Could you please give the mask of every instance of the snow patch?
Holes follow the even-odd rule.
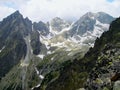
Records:
[[[38,76],[39,74],[39,72],[37,68],[35,66],[35,70],[37,74]]]
[[[94,20],[96,18],[94,16],[90,17],[90,18]]]
[[[75,43],[77,43],[81,40],[77,40],[76,37],[80,35],[76,35],[76,36],[71,37],[69,40]],[[81,38],[80,36],[79,38]]]
[[[37,55],[39,58],[43,59],[45,55],[41,54]]]
[[[4,45],[0,51],[1,54],[2,50],[6,47]]]
[[[30,64],[26,63],[24,63],[26,62],[22,60],[20,66],[22,67],[26,67]]]
[[[59,42],[55,43],[51,43],[51,46],[56,47],[54,46],[58,47],[62,47],[61,48],[65,46],[64,42],[60,43],[62,42]]]
[[[46,37],[47,39],[51,39],[52,38],[52,34],[50,32]]]
[[[56,32],[58,31],[52,30],[52,26],[51,25],[49,26],[50,32],[51,34],[52,32],[53,36],[54,36],[60,33]]]
[[[43,79],[44,79],[44,76],[43,75],[39,75],[40,78]]]
[[[36,88],[40,87],[40,84],[38,84],[38,85],[30,89],[33,90]]]
[[[54,57],[52,57],[51,60],[52,62],[54,59]]]
[[[65,33],[63,32],[69,31],[71,27],[70,26],[68,27],[63,29],[58,33],[60,34]]]
[[[74,53],[71,52],[67,54],[69,55],[67,56],[70,56]]]
[[[40,35],[42,33],[38,30],[37,30]]]
[[[109,24],[104,24],[100,22],[97,20],[96,21],[96,25],[100,25],[106,28],[110,27],[109,26]]]
[[[48,45],[46,45],[47,50],[51,49],[50,48],[50,46]]]
[[[71,51],[71,49],[69,48],[67,48],[66,51]]]
[[[39,84],[36,86],[34,87],[39,87],[41,85]]]
[[[52,52],[51,51],[47,51],[47,54],[51,54]]]

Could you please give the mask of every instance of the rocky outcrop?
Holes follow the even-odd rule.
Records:
[[[39,31],[41,35],[45,36],[49,34],[49,29],[47,25],[41,21],[37,23],[35,21],[33,24],[33,30],[35,30]]]

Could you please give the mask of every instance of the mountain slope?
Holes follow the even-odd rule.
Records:
[[[0,62],[3,62],[1,63],[0,64],[0,68],[1,66],[0,73],[0,78],[4,76],[11,68],[19,62],[22,57],[24,58],[26,54],[26,48],[27,50],[26,46],[25,41],[23,37],[27,35],[28,35],[28,34],[31,30],[31,28],[30,28],[32,24],[28,19],[23,19],[22,15],[17,11],[16,12],[6,18],[1,22],[0,27],[0,41],[1,41],[0,45],[0,49],[2,49],[0,53]]]
[[[73,62],[65,62],[66,65],[58,71],[59,71],[60,71],[60,75],[56,76],[54,76],[54,73],[57,72],[57,71],[52,72],[46,76],[42,83],[41,87],[38,89],[43,90],[76,90],[81,88],[86,88],[86,90],[106,90],[106,89],[110,90],[116,88],[118,88],[119,85],[118,84],[120,76],[119,73],[120,68],[119,62],[120,64],[120,33],[120,18],[117,19],[111,23],[109,30],[109,31],[106,32],[102,34],[102,36],[98,39],[96,40],[94,48],[91,48],[86,54],[83,59],[76,58]],[[117,77],[116,79],[112,79],[113,77]],[[115,89],[118,90],[120,89]]]
[[[60,32],[61,30],[62,32],[62,29],[69,27],[70,24],[67,22],[58,17],[54,18],[49,22],[50,27],[52,31],[51,30],[51,34],[53,30],[53,35],[56,31],[56,34]]]

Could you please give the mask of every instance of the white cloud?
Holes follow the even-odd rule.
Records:
[[[0,6],[0,14],[1,12],[0,16],[0,20],[1,20],[6,17],[10,14],[14,12],[16,10],[14,9],[3,6]]]
[[[109,2],[106,0],[11,0],[11,2],[13,2],[24,16],[28,16],[31,20],[36,21],[40,21],[40,20],[44,21],[48,21],[53,18],[55,17],[59,17],[67,19],[77,19],[82,15],[89,11],[94,12],[103,11],[108,13],[114,16],[119,16],[120,11],[119,7],[120,9],[120,1],[118,0],[114,0],[113,2]],[[0,2],[1,3],[5,2],[2,0],[1,1],[3,2]],[[9,0],[6,0],[6,2],[9,2]],[[6,6],[8,10],[9,8],[11,8]],[[2,17],[1,15],[0,19]],[[1,12],[1,8],[0,10]]]
[[[11,14],[17,10],[21,8],[20,7],[23,5],[23,1],[25,5],[25,1],[25,0],[0,0],[0,14],[1,12],[0,17],[0,21],[4,18]],[[27,0],[26,0],[26,2],[29,1]]]

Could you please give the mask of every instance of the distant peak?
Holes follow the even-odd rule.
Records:
[[[54,23],[66,23],[66,21],[65,21],[59,17],[56,17],[54,18],[49,22]]]
[[[22,16],[22,15],[18,10],[13,13],[10,15],[17,16]]]
[[[102,12],[96,12],[99,14],[107,14],[107,13],[100,11]]]
[[[96,15],[99,16],[103,16],[115,18],[109,14],[105,12],[97,12]]]
[[[19,10],[17,10],[13,13],[16,14],[20,14]]]
[[[88,12],[84,15],[82,16],[85,17],[93,17],[97,14],[96,13]]]
[[[101,11],[101,12],[94,13],[90,12],[88,12],[82,16],[85,17],[93,17],[97,18],[98,17],[102,17],[106,16],[107,17],[112,17],[112,16],[106,13]]]
[[[3,21],[7,22],[13,20],[17,19],[21,19],[22,21],[23,17],[21,13],[20,15],[20,12],[18,10],[16,11],[10,15],[3,19]]]
[[[32,21],[27,17],[24,19],[27,21]]]
[[[15,11],[12,15],[11,13],[10,17],[16,18],[20,17],[18,18],[23,18],[22,14],[17,10],[18,11]]]
[[[88,15],[92,15],[96,13],[90,12],[85,13]]]
[[[97,12],[96,14],[97,16],[104,15],[110,15],[104,12]]]
[[[43,21],[39,21],[38,23],[45,23]]]
[[[83,16],[90,16],[88,17],[94,16],[95,17],[101,15],[110,15],[106,13],[101,11],[101,12],[94,13],[92,12],[88,12]]]
[[[24,19],[29,20],[29,18],[27,17]]]
[[[63,20],[59,17],[56,17],[51,20]]]

